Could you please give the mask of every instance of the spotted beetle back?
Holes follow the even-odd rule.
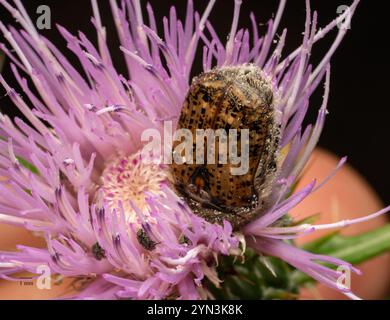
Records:
[[[259,214],[259,207],[266,207],[266,200],[270,192],[277,168],[277,151],[279,143],[279,128],[276,120],[275,97],[271,84],[266,80],[260,69],[252,65],[217,68],[202,74],[194,79],[185,100],[178,123],[177,129],[189,129],[195,138],[197,129],[224,129],[227,134],[232,129],[237,129],[237,153],[240,158],[241,143],[249,144],[248,170],[245,174],[231,175],[231,168],[238,166],[231,162],[228,151],[227,163],[220,163],[218,156],[221,147],[218,143],[220,139],[216,138],[215,150],[211,150],[215,156],[214,165],[206,162],[202,164],[196,163],[197,146],[193,142],[192,151],[193,163],[187,163],[185,158],[182,164],[172,163],[172,172],[176,188],[180,194],[184,196],[193,211],[211,222],[221,222],[225,219],[229,221],[236,227],[243,225],[250,221],[254,216]],[[241,142],[240,138],[243,129],[249,129],[249,140]],[[207,139],[202,142],[206,151],[205,160],[208,152]],[[175,148],[183,141],[176,141],[173,146],[175,158]]]

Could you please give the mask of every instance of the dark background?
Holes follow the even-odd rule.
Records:
[[[388,23],[389,19],[386,9],[382,7],[384,2],[363,0],[360,4],[351,24],[351,28],[332,60],[331,85],[331,92],[328,108],[330,112],[319,145],[341,156],[348,155],[350,164],[363,174],[378,192],[386,203],[390,203],[390,155],[388,148],[390,110],[389,99],[390,92],[389,83],[390,71],[389,52],[386,44],[388,40]],[[90,20],[92,12],[89,0],[52,0],[41,1],[29,0],[23,2],[33,19],[38,16],[36,9],[38,5],[45,4],[51,8],[53,28],[42,32],[64,51],[66,46],[54,26],[56,22],[74,33],[81,29],[90,39],[95,40],[95,33]],[[283,27],[288,27],[287,41],[284,53],[289,53],[301,43],[305,17],[305,4],[303,0],[288,1],[279,30],[279,34]],[[253,10],[259,23],[265,23],[276,12],[278,0],[243,0],[240,18],[240,27],[250,26],[249,14]],[[218,0],[210,18],[220,37],[224,39],[229,32],[234,3],[234,0]],[[114,54],[116,67],[124,74],[125,67],[120,55],[115,30],[112,22],[108,1],[98,0],[104,24],[107,28],[108,40]],[[312,8],[319,12],[319,26],[324,26],[337,15],[337,6],[350,4],[351,0],[312,0]],[[162,25],[161,18],[169,13],[170,6],[175,5],[178,11],[178,16],[184,19],[186,0],[151,0],[160,29]],[[318,62],[334,39],[335,31],[316,44],[312,56],[312,62]],[[311,100],[311,108],[307,120],[314,122],[323,92],[321,85]],[[3,97],[0,102],[2,112],[16,114],[7,97]],[[1,21],[6,24],[15,23],[8,13],[1,7]],[[208,2],[203,0],[194,0],[195,8],[202,12]],[[14,84],[9,66],[5,65],[3,73],[10,83]],[[193,74],[201,72],[201,59],[197,59]],[[77,65],[77,59],[70,60]],[[261,31],[265,31],[265,26],[261,26]]]

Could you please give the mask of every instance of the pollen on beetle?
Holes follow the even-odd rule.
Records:
[[[161,185],[167,181],[167,172],[165,166],[161,164],[146,162],[142,157],[142,153],[138,152],[129,156],[119,156],[107,163],[101,178],[103,195],[110,208],[113,210],[123,207],[128,223],[139,223],[136,213],[133,208],[132,204],[136,206],[143,214],[145,218],[149,218],[149,208],[146,201],[147,194],[157,195],[161,195]]]

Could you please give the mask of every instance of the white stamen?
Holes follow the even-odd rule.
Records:
[[[147,218],[149,215],[149,207],[146,201],[148,193],[156,195],[161,194],[161,184],[166,181],[168,176],[165,169],[159,164],[153,163],[142,158],[142,153],[138,153],[128,156],[119,156],[107,164],[102,176],[102,194],[105,201],[107,201],[112,210],[123,208],[127,219],[132,223],[139,223],[139,218],[136,211],[132,206],[136,206],[139,212]]]

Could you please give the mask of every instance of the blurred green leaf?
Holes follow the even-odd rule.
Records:
[[[336,233],[324,237],[322,243],[317,241],[317,245],[313,247],[313,244],[304,245],[304,249],[320,254],[328,255],[342,259],[353,264],[358,264],[386,252],[390,250],[390,223],[384,226],[371,231],[354,236],[350,236],[346,237]]]
[[[16,156],[16,157],[21,165],[23,166],[35,174],[39,174],[39,172],[37,168],[32,164],[26,160],[18,156]]]
[[[16,157],[20,164],[35,174],[39,174],[39,172],[37,168],[32,164],[23,158],[19,156],[16,156]],[[0,136],[0,140],[6,141],[6,138]]]
[[[390,223],[384,226],[368,232],[353,236],[343,236],[336,232],[331,233],[303,246],[303,249],[318,254],[326,255],[338,258],[355,265],[371,259],[384,253],[390,251]],[[296,270],[292,276],[294,282],[301,285],[315,281],[300,271]]]
[[[222,257],[217,271],[219,276],[223,281],[219,289],[210,283],[206,284],[216,299],[296,299],[299,287],[316,281],[300,271],[293,268],[285,262],[275,258],[260,256],[250,248],[245,252],[245,259],[243,263],[236,261],[231,257]],[[338,231],[329,234],[303,246],[303,249],[314,253],[327,255],[339,258],[353,264],[358,264],[377,256],[390,250],[390,224],[362,234],[347,237],[340,235]]]
[[[307,251],[313,252],[317,252],[321,247],[339,234],[339,231],[335,231],[308,243],[303,246],[303,249]]]

